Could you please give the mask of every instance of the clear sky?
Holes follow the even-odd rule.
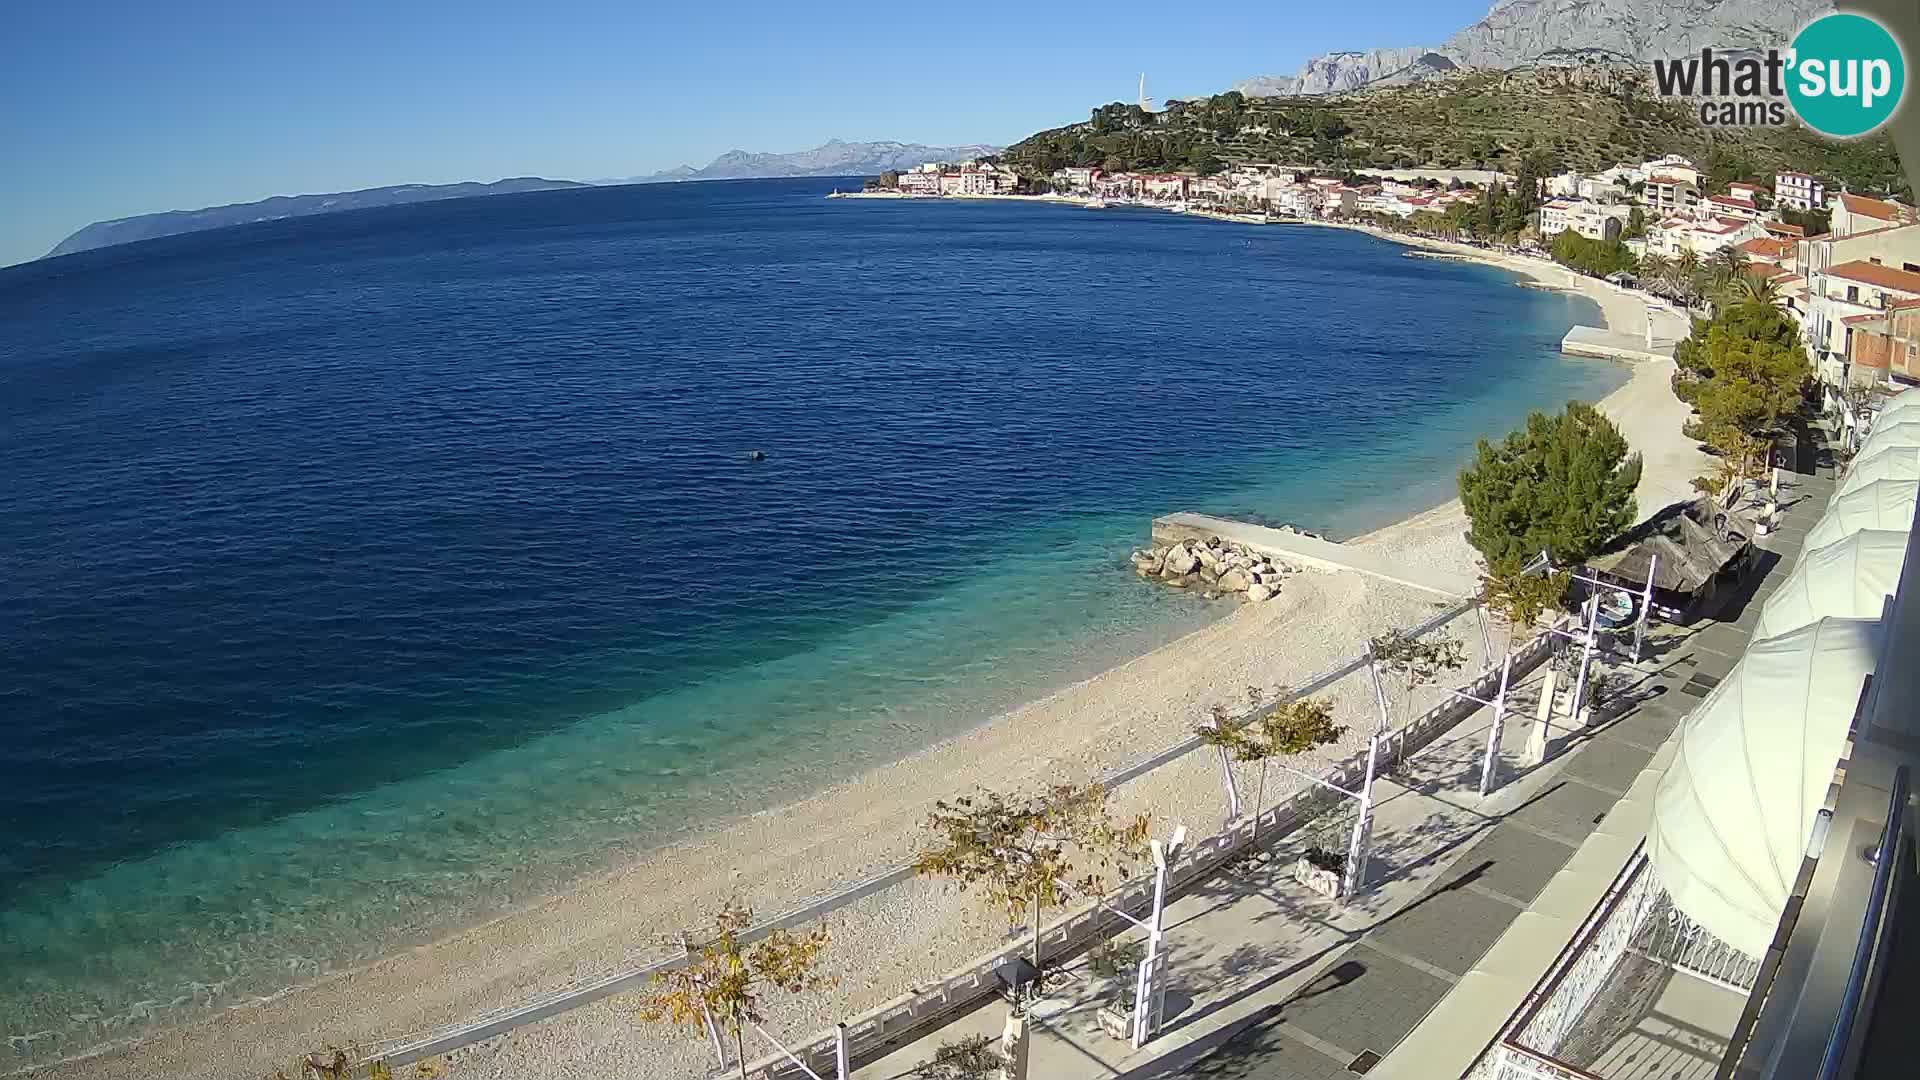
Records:
[[[589,180],[644,174],[687,162],[698,165],[727,150],[793,151],[834,139],[1009,143],[1037,129],[1083,118],[1092,105],[1131,98],[1142,70],[1156,99],[1218,91],[1251,74],[1292,73],[1306,57],[1335,49],[1434,44],[1483,15],[1489,0],[1376,0],[1363,4],[1184,5],[1163,0],[1034,5],[660,0],[385,1],[320,4],[60,0],[6,3],[0,59],[0,265],[36,257],[89,221],[292,194],[527,175]]]

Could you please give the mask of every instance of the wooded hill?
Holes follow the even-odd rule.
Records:
[[[1780,167],[1815,173],[1859,191],[1904,193],[1907,186],[1888,136],[1845,142],[1825,140],[1796,125],[1778,128],[1709,128],[1698,123],[1696,106],[1657,96],[1648,78],[1635,68],[1585,67],[1465,72],[1406,85],[1336,96],[1251,98],[1234,91],[1202,99],[1169,102],[1159,114],[1121,103],[1099,107],[1087,121],[1040,132],[1006,149],[1001,159],[1037,180],[1064,166],[1095,166],[1113,171],[1151,169],[1214,171],[1250,161],[1332,168],[1494,168],[1513,172],[1523,158],[1534,156],[1552,173],[1569,168],[1590,171],[1676,152],[1703,164],[1714,158],[1731,177],[1770,177]]]

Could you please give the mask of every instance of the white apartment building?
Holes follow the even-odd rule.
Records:
[[[1809,174],[1792,171],[1783,171],[1776,174],[1774,188],[1774,197],[1777,203],[1788,205],[1800,210],[1807,210],[1826,205],[1826,195],[1824,183]]]
[[[1549,200],[1540,207],[1539,231],[1543,237],[1551,237],[1567,230],[1593,240],[1615,240],[1620,238],[1632,211],[1631,207],[1616,205],[1604,205],[1588,201],[1562,198]]]
[[[1684,215],[1693,213],[1699,199],[1697,180],[1682,174],[1663,172],[1648,176],[1641,196],[1654,213],[1661,215]]]

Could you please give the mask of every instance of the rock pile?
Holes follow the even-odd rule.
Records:
[[[1251,602],[1263,601],[1278,595],[1283,576],[1297,572],[1297,568],[1280,564],[1241,545],[1224,541],[1219,536],[1209,536],[1203,541],[1186,540],[1169,546],[1133,551],[1130,558],[1139,576],[1178,588],[1198,588],[1209,598],[1231,593],[1243,594]]]

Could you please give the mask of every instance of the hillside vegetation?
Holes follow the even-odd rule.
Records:
[[[1096,108],[1089,120],[1035,134],[1007,149],[1002,158],[1036,179],[1069,164],[1118,170],[1187,168],[1207,172],[1241,163],[1266,162],[1331,168],[1490,168],[1513,171],[1523,158],[1536,158],[1552,172],[1568,168],[1590,171],[1670,153],[1720,163],[1716,173],[1770,177],[1777,168],[1796,168],[1846,183],[1852,190],[1904,192],[1906,185],[1888,136],[1843,143],[1823,140],[1796,125],[1779,128],[1710,128],[1699,124],[1694,106],[1659,97],[1638,70],[1589,66],[1498,72],[1468,72],[1407,85],[1334,96],[1252,98],[1235,91],[1191,101],[1171,102],[1157,115],[1123,103]]]

